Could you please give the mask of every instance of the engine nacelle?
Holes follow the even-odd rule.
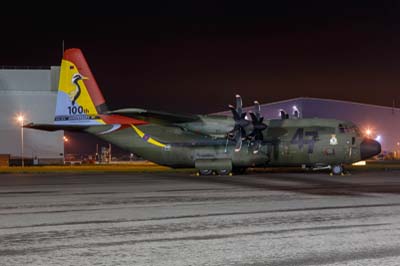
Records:
[[[201,116],[200,121],[193,122],[181,124],[179,125],[188,130],[197,133],[208,135],[216,138],[220,138],[226,137],[227,134],[233,129],[235,125],[235,121],[231,117],[223,116]]]

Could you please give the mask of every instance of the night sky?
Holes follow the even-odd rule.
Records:
[[[13,11],[3,18],[0,55],[1,65],[32,66],[60,65],[63,38],[66,48],[78,47],[82,49],[110,108],[136,107],[186,113],[207,113],[225,110],[229,103],[233,103],[235,94],[239,93],[243,98],[245,105],[249,105],[256,99],[263,103],[303,96],[328,98],[391,106],[394,98],[400,106],[400,1],[282,1],[256,6],[227,2],[194,4],[185,2],[172,4],[152,2],[147,4],[136,4],[132,7],[109,1],[103,4],[66,3],[61,7],[51,6],[51,13],[33,4],[24,11]]]

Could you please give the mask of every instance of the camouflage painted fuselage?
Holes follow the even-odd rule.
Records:
[[[350,122],[328,119],[290,119],[285,115],[282,120],[263,121],[259,103],[255,101],[254,110],[249,113],[251,120],[246,119],[246,114],[243,110],[241,96],[236,94],[236,107],[229,106],[233,116],[176,114],[138,108],[127,108],[110,111],[81,50],[72,48],[65,51],[61,66],[54,124],[30,124],[25,127],[46,130],[66,130],[85,131],[158,164],[174,167],[196,167],[200,173],[209,174],[213,172],[225,175],[233,170],[256,166],[291,166],[302,165],[312,167],[337,166],[370,157],[380,152],[380,144],[375,141],[362,139],[356,126]]]
[[[315,166],[322,166],[356,162],[362,159],[360,153],[360,145],[363,140],[356,128],[352,123],[344,121],[328,119],[285,119],[283,120],[272,120],[266,121],[268,128],[263,132],[264,140],[258,152],[254,153],[255,147],[252,141],[244,140],[242,148],[239,152],[234,152],[234,142],[222,137],[214,137],[189,130],[178,125],[165,126],[156,124],[150,124],[124,128],[107,134],[97,135],[102,132],[112,127],[108,125],[87,128],[86,131],[120,147],[156,163],[173,167],[195,167],[197,160],[230,160],[233,168],[242,168],[256,166],[294,166],[298,165]]]

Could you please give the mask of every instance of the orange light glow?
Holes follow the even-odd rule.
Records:
[[[22,125],[23,125],[25,119],[23,114],[19,114],[16,116],[16,120]]]

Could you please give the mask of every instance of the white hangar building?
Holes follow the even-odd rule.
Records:
[[[24,69],[13,69],[9,68],[5,69],[0,69],[0,154],[8,155],[19,161],[22,155],[21,150],[21,126],[17,119],[18,113],[23,115],[25,124],[33,121],[36,123],[53,123],[60,67],[54,66],[44,69],[34,69],[30,68]],[[29,164],[33,163],[33,158],[38,164],[57,163],[63,162],[64,152],[63,131],[51,132],[47,132],[23,128],[24,146],[24,150],[23,155],[25,159],[25,164]]]

